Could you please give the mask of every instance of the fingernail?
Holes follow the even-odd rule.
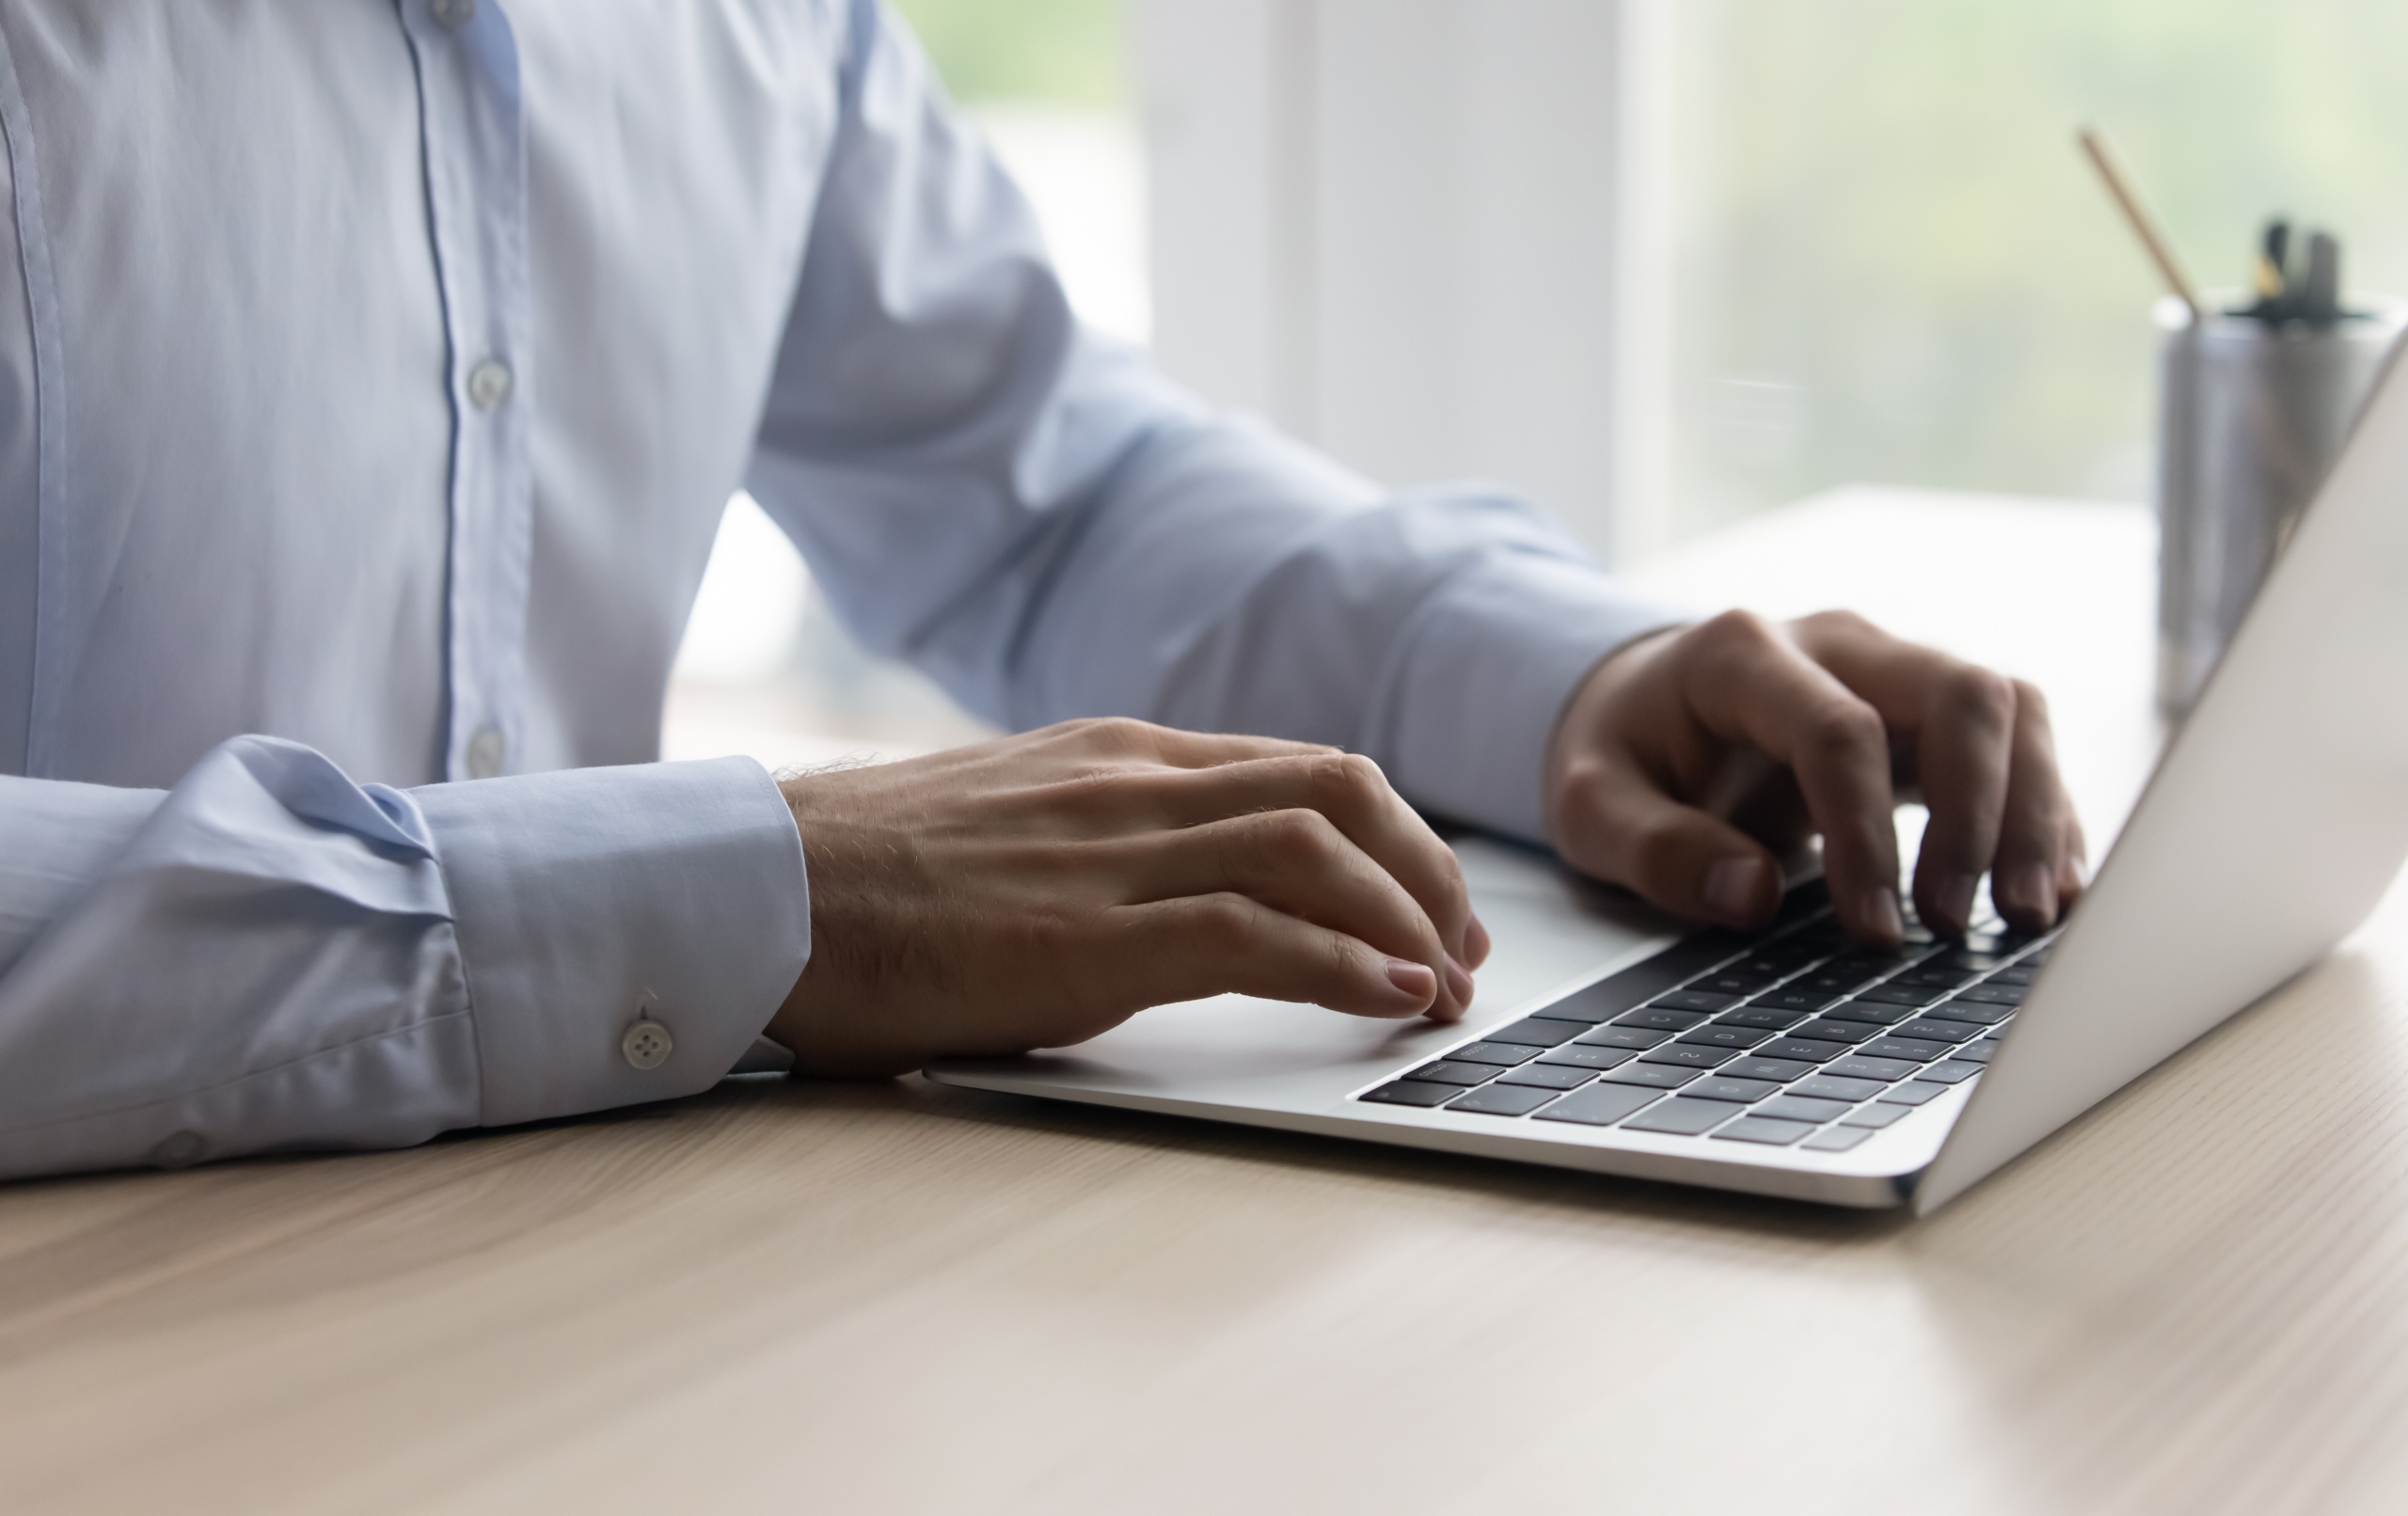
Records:
[[[2052,871],[2047,864],[2036,861],[2016,865],[1994,889],[2003,913],[2022,913],[2042,924],[2053,924],[2058,912],[2057,893]]]
[[[1469,921],[1465,936],[1465,952],[1471,967],[1476,969],[1486,961],[1493,948],[1491,937],[1481,922],[1475,915]]]
[[[1749,919],[1760,894],[1764,865],[1760,859],[1743,856],[1723,859],[1711,866],[1704,880],[1703,898],[1709,912],[1734,924]]]
[[[1450,955],[1446,957],[1448,986],[1457,1005],[1467,1005],[1474,997],[1474,986],[1471,976],[1465,967]]]
[[[1865,896],[1864,913],[1873,931],[1886,941],[1894,942],[1904,940],[1904,924],[1898,895],[1894,887],[1878,886]]]
[[[1434,1000],[1437,987],[1436,976],[1428,966],[1408,960],[1391,957],[1386,960],[1387,978],[1397,989],[1410,998],[1415,1007],[1426,1006]]]
[[[1971,874],[1949,875],[1941,880],[1938,887],[1938,903],[1947,924],[1960,929],[1970,922],[1978,885],[1978,877]]]

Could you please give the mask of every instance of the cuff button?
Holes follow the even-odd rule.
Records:
[[[161,1140],[149,1151],[149,1161],[159,1168],[173,1170],[188,1167],[199,1161],[206,1152],[207,1142],[197,1132],[188,1129],[176,1132]]]
[[[623,1035],[620,1047],[626,1062],[638,1070],[649,1070],[658,1067],[671,1056],[675,1045],[668,1027],[644,1016],[630,1024]]]

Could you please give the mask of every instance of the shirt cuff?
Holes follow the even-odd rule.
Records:
[[[412,791],[436,841],[450,893],[478,1037],[481,1124],[495,1127],[681,1096],[705,1089],[737,1066],[799,977],[810,949],[807,886],[799,833],[777,786],[757,762],[734,759],[583,769],[434,786]],[[630,1035],[639,1019],[656,1025]]]
[[[1558,717],[1586,673],[1607,654],[1641,635],[1695,619],[1695,613],[1672,604],[1640,598],[1587,562],[1527,553],[1499,553],[1451,576],[1419,608],[1396,649],[1400,674],[1383,717],[1377,749],[1392,785],[1415,804],[1455,819],[1534,842],[1546,843],[1543,789],[1545,758]]]

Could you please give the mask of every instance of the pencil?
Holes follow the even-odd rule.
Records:
[[[2078,132],[2078,141],[2173,293],[2187,307],[2194,323],[2206,314],[2193,283],[2125,172],[2121,168],[2103,134],[2094,127],[2084,126]]]

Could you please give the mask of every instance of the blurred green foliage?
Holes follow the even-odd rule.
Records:
[[[2142,496],[2147,486],[2155,390],[2154,275],[2078,156],[2072,134],[2083,120],[2104,125],[2153,199],[2201,285],[2241,286],[2262,217],[2279,212],[2340,235],[2350,286],[2408,295],[2408,13],[2396,0],[2291,0],[2282,7],[2211,0],[1685,0],[1679,9],[1676,475],[1685,526],[1694,527],[1843,482],[1872,481],[2052,494]]]
[[[1036,101],[1102,109],[1120,109],[1127,102],[1122,0],[891,0],[927,47],[950,92],[959,101]]]

